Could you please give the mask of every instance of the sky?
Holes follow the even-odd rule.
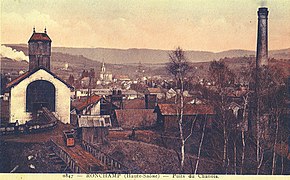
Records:
[[[46,26],[47,32],[52,40],[52,46],[58,47],[62,46],[67,47],[89,47],[118,48],[122,49],[133,48],[162,49],[171,50],[179,46],[186,50],[191,50],[212,51],[217,52],[232,49],[256,50],[257,23],[257,10],[261,5],[269,7],[269,50],[290,48],[290,0],[177,0],[1,0],[1,37],[1,44],[17,44],[22,43],[26,44],[32,34],[32,30],[35,25],[36,32],[43,32]]]

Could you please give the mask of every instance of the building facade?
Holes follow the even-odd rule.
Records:
[[[9,92],[9,112],[10,110],[9,120],[10,124],[18,120],[19,124],[23,124],[27,121],[32,120],[37,120],[38,113],[45,106],[49,111],[53,112],[58,119],[64,123],[70,123],[70,95],[73,88],[50,71],[50,63],[51,41],[45,30],[44,33],[36,33],[35,28],[29,42],[29,70],[6,85],[6,91]]]

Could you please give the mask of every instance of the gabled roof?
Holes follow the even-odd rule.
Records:
[[[240,109],[244,108],[243,107],[242,105],[235,102],[230,102],[226,107],[229,109],[234,109],[236,107]]]
[[[153,94],[156,93],[162,93],[164,92],[160,89],[162,88],[147,88],[146,92],[150,94],[153,93]]]
[[[30,38],[28,42],[37,41],[47,41],[51,42],[51,40],[47,34],[45,33],[38,33],[34,32]]]
[[[145,100],[143,99],[131,99],[133,100],[129,99],[131,100],[124,100],[123,103],[123,108],[126,109],[145,109]]]
[[[36,72],[41,69],[42,69],[52,75],[52,76],[60,81],[65,84],[68,88],[73,89],[74,89],[73,87],[60,78],[50,71],[43,67],[38,67],[40,68],[37,68],[31,71],[26,72],[10,82],[6,85],[6,90],[10,90],[13,87],[19,84],[20,82],[29,77]]]
[[[10,88],[16,85],[26,78],[28,77],[30,72],[28,71],[23,74],[19,76],[10,82],[6,84],[6,88]]]
[[[155,123],[157,119],[157,114],[153,112],[155,111],[152,109],[116,109],[115,112],[116,118],[119,124],[122,128],[144,127],[146,127],[153,126]]]
[[[213,115],[215,114],[214,109],[212,106],[208,105],[198,104],[199,105],[193,104],[186,104],[184,107],[184,115]],[[177,104],[158,104],[157,107],[162,115],[177,115],[178,111],[179,112]]]
[[[81,111],[88,107],[89,106],[95,104],[101,100],[102,98],[102,96],[94,95],[90,96],[89,98],[85,97],[83,97],[74,101],[72,104],[72,105],[76,110]]]

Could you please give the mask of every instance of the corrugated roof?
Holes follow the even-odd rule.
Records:
[[[154,125],[157,119],[157,114],[153,112],[155,111],[152,109],[117,109],[119,110],[115,110],[116,117],[119,124],[122,128],[145,127],[146,127]]]
[[[205,105],[199,104],[200,105],[192,104],[186,104],[184,107],[184,115],[198,115],[196,114],[204,115],[206,114],[211,115],[215,114],[214,109],[213,107],[209,105]],[[177,115],[178,111],[179,112],[177,104],[158,104],[158,107],[162,115]]]
[[[45,33],[33,33],[31,37],[28,42],[35,41],[47,41],[51,42],[51,40],[47,34]]]
[[[110,118],[110,116],[108,115],[104,116],[85,116],[78,119],[79,128],[80,127],[105,127],[109,124],[105,124],[105,118]]]
[[[72,103],[73,104],[71,105],[79,111],[80,111],[84,109],[90,105],[92,105],[98,102],[102,97],[97,95],[93,95],[89,97],[90,98],[84,97],[76,100]]]

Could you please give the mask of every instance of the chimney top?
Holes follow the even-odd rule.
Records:
[[[267,17],[268,13],[268,8],[264,7],[260,7],[258,10],[258,15],[266,15]]]

